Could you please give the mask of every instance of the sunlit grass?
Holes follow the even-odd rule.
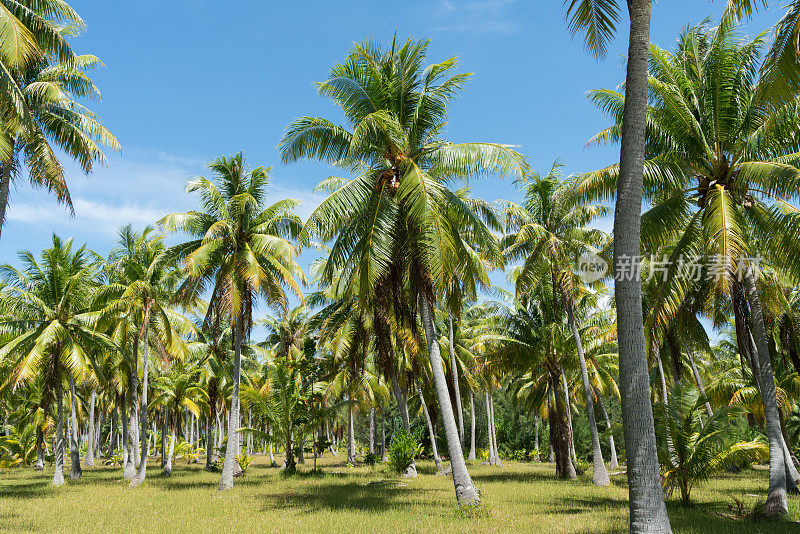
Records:
[[[483,496],[487,512],[465,514],[455,509],[452,479],[435,475],[432,463],[419,464],[421,475],[416,481],[394,477],[383,466],[346,468],[341,457],[322,459],[323,476],[311,474],[309,460],[295,477],[283,477],[279,469],[269,468],[264,457],[258,456],[243,479],[235,479],[233,491],[217,492],[218,474],[204,472],[201,465],[187,465],[178,460],[171,478],[162,477],[155,461],[142,488],[128,490],[120,469],[106,467],[84,468],[84,481],[69,481],[60,489],[51,488],[52,468],[39,473],[29,469],[13,469],[9,478],[0,478],[0,531],[21,531],[97,532],[138,530],[181,532],[255,531],[350,532],[627,532],[627,492],[624,475],[613,476],[613,487],[606,489],[592,487],[588,474],[574,482],[555,481],[553,465],[506,463],[502,468],[474,465],[469,468]],[[715,478],[692,493],[698,505],[689,508],[670,502],[670,514],[675,532],[799,532],[800,524],[730,520],[716,514],[729,514],[728,506],[736,496],[750,508],[764,498],[767,482],[766,471],[749,471]],[[800,497],[789,497],[793,521],[800,518]]]

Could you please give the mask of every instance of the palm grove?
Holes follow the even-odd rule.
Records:
[[[278,149],[283,164],[309,159],[327,162],[341,175],[318,182],[327,197],[304,222],[296,214],[297,201],[269,198],[270,168],[249,166],[242,153],[218,158],[185,188],[197,200],[198,210],[166,215],[149,228],[120,228],[116,246],[104,257],[57,235],[43,252],[23,251],[0,272],[0,396],[2,467],[53,465],[53,485],[63,486],[66,451],[72,480],[97,462],[120,466],[132,489],[143,483],[156,457],[168,477],[178,455],[220,472],[219,490],[229,489],[258,450],[290,473],[311,456],[344,454],[346,463],[388,461],[405,476],[417,476],[414,457],[432,457],[439,472],[452,477],[457,504],[479,506],[482,498],[467,469],[474,460],[501,467],[503,459],[555,462],[555,476],[569,479],[590,468],[594,485],[606,487],[622,463],[628,470],[632,530],[670,531],[663,495],[690,502],[692,489],[716,471],[769,462],[767,515],[786,514],[788,494],[797,493],[800,431],[800,300],[797,295],[800,171],[796,20],[800,7],[792,6],[774,30],[746,39],[736,24],[765,3],[732,2],[717,27],[708,22],[683,30],[671,52],[647,43],[650,3],[632,1],[627,91],[597,89],[588,96],[611,121],[590,142],[622,144],[620,165],[569,176],[559,161],[537,173],[517,147],[499,142],[451,142],[445,138],[448,111],[469,79],[453,58],[432,64],[424,39],[357,44],[316,89],[341,110],[344,121],[302,116],[288,125]],[[3,133],[0,137],[0,225],[4,218],[12,183],[26,174],[33,185],[47,188],[71,209],[68,185],[57,151],[75,159],[87,174],[118,141],[80,100],[100,94],[87,72],[101,60],[72,52],[71,43],[84,24],[71,7],[59,0],[1,0],[0,51]],[[565,4],[572,31],[585,31],[589,50],[600,57],[621,18],[617,4],[575,1]],[[520,200],[487,202],[471,195],[472,179],[513,179]],[[606,200],[617,200],[613,238],[592,226],[607,211]],[[615,266],[603,277],[581,270],[587,258]],[[514,293],[490,286],[490,272],[505,272]],[[301,250],[312,248],[318,256],[305,273],[298,261]],[[266,303],[272,315],[258,320],[257,305]],[[723,333],[712,341],[703,322]]]

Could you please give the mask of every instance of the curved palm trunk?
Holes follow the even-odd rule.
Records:
[[[452,316],[448,311],[448,335],[451,372],[453,384],[455,401],[455,408],[457,419],[460,442],[463,451],[465,441],[465,437],[462,406],[460,393],[457,360],[454,345],[454,332]]]
[[[87,446],[85,458],[85,464],[90,467],[94,467],[94,462],[95,456],[94,452],[95,440],[95,411],[96,393],[93,389],[90,396],[90,405],[88,427],[88,433]]]
[[[64,433],[63,404],[63,386],[60,374],[60,367],[57,363],[55,381],[56,389],[57,419],[55,433],[55,467],[53,481],[53,486],[60,487],[64,484],[64,476],[63,472],[64,462],[64,450],[65,446]]]
[[[764,507],[764,513],[773,516],[788,513],[786,462],[783,437],[781,432],[775,387],[760,301],[752,272],[748,271],[744,277],[746,288],[746,294],[750,307],[752,324],[756,347],[756,352],[753,356],[759,376],[759,381],[766,422],[770,454],[769,481],[768,497]]]
[[[654,344],[652,349],[657,363],[658,370],[661,389],[662,403],[668,406],[668,392],[667,385],[664,372],[662,360],[660,356],[660,348]]]
[[[713,417],[713,411],[708,400],[702,379],[701,378],[695,362],[692,350],[689,350],[688,353],[691,369],[697,386],[704,401],[705,409],[709,418]]]
[[[601,396],[598,391],[595,391],[599,406],[606,422],[608,433],[609,431],[609,444],[611,452],[610,465],[611,468],[616,468],[619,466],[614,437],[612,431],[612,427],[610,419]]]
[[[390,373],[390,379],[392,386],[394,396],[398,406],[398,409],[405,432],[410,433],[410,420],[408,410],[407,400],[404,390],[400,387],[396,372],[393,368]],[[407,468],[404,475],[407,477],[413,478],[417,477],[417,473],[415,464],[413,461]]]
[[[470,450],[469,454],[468,459],[472,461],[476,460],[476,428],[475,411],[474,392],[470,390],[470,405],[471,423],[470,446]]]
[[[71,462],[70,479],[75,480],[82,479],[82,471],[80,461],[80,448],[77,425],[76,402],[76,396],[74,380],[72,373],[69,373],[70,397],[70,407],[71,411],[70,426],[70,450]]]
[[[420,312],[423,326],[425,331],[433,376],[440,410],[450,459],[457,502],[460,505],[475,505],[480,504],[479,494],[468,473],[458,437],[458,433],[443,367],[435,332],[430,302],[424,294],[420,299]]]
[[[143,373],[140,423],[141,431],[141,451],[140,458],[136,475],[129,485],[130,488],[136,487],[144,481],[146,477],[147,461],[149,453],[148,418],[148,398],[149,376],[149,357],[148,334],[149,327],[146,322],[142,338]]]
[[[567,303],[567,312],[573,336],[576,344],[586,402],[586,408],[589,427],[593,450],[593,473],[592,480],[595,485],[605,487],[610,486],[610,480],[604,462],[595,418],[592,388],[589,380],[586,362],[581,339],[574,315],[571,302]]]
[[[421,409],[424,415],[431,443],[432,451],[437,471],[437,473],[443,473],[443,468],[440,456],[439,456],[435,433],[426,402],[420,385],[417,381],[417,388],[418,394],[421,404]]]
[[[218,490],[223,491],[230,489],[233,485],[234,465],[237,462],[236,457],[238,450],[239,406],[240,402],[239,398],[241,365],[241,351],[243,332],[243,314],[240,313],[235,325],[234,370],[232,393],[227,435],[228,435],[228,443],[226,450],[225,458]]]
[[[650,393],[649,375],[645,349],[640,279],[638,271],[640,249],[641,215],[645,145],[645,136],[651,0],[628,0],[630,31],[625,92],[626,96],[622,125],[619,175],[613,232],[614,244],[615,298],[618,312],[619,374],[629,489],[630,529],[633,533],[671,533],[661,482]],[[635,276],[630,276],[630,266],[635,267]]]
[[[355,444],[354,427],[353,406],[351,403],[348,407],[348,447],[347,464],[355,465],[356,461],[355,454]]]

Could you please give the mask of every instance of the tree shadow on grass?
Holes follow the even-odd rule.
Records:
[[[555,476],[536,472],[507,472],[500,471],[493,473],[475,473],[470,476],[476,484],[483,483],[500,483],[517,482],[521,483],[542,482],[551,482],[556,483],[562,481]]]
[[[395,508],[401,500],[407,499],[410,491],[413,495],[421,498],[413,503],[414,508],[422,507],[439,508],[441,504],[423,496],[426,494],[435,493],[441,490],[415,488],[412,490],[403,486],[398,486],[398,482],[390,480],[382,484],[367,484],[354,482],[342,484],[327,484],[276,493],[258,494],[257,498],[264,502],[263,509],[272,511],[277,510],[295,510],[304,514],[328,510],[352,510],[364,512],[380,512]]]

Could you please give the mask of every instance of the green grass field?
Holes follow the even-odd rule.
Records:
[[[217,492],[218,475],[178,461],[171,478],[163,477],[155,461],[144,486],[129,491],[119,468],[101,467],[85,468],[83,481],[69,482],[59,489],[51,488],[52,467],[38,473],[30,469],[12,469],[9,478],[0,478],[0,530],[16,532],[111,532],[134,531],[163,532],[269,532],[290,530],[304,532],[513,532],[625,532],[627,528],[627,494],[624,476],[613,476],[613,487],[606,489],[592,487],[588,474],[573,482],[555,481],[553,465],[507,462],[503,468],[475,465],[470,469],[487,505],[487,512],[471,518],[455,509],[452,479],[435,475],[432,463],[419,463],[420,477],[412,481],[391,476],[383,466],[346,468],[341,456],[320,461],[325,475],[310,475],[311,464],[308,460],[297,475],[286,479],[278,469],[268,467],[264,457],[258,456],[243,478],[236,479],[234,489],[226,493]],[[728,507],[736,496],[750,508],[764,497],[767,481],[766,471],[751,471],[718,477],[695,490],[696,506],[686,507],[671,501],[669,507],[674,532],[690,533],[800,532],[799,523],[734,520],[722,516],[732,515]],[[800,519],[800,497],[790,497],[791,521]]]

